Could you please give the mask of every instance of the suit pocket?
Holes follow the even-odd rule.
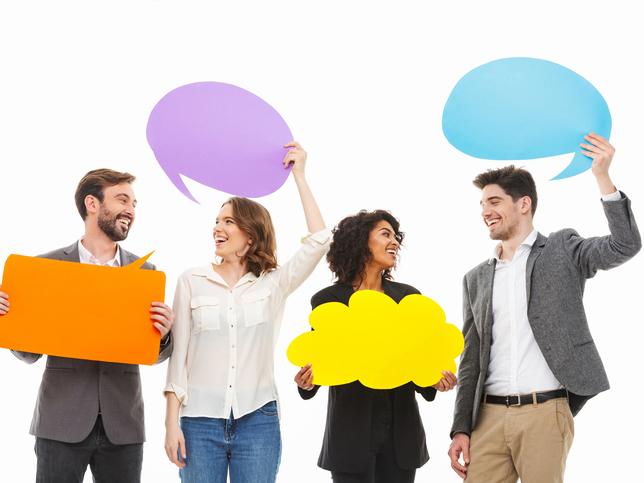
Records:
[[[215,297],[205,296],[196,296],[191,299],[192,328],[192,332],[195,333],[208,330],[216,330],[220,329],[220,306],[219,299]]]
[[[242,297],[244,317],[244,323],[246,327],[250,327],[267,322],[269,317],[269,303],[271,292],[267,289],[254,291],[252,293],[246,294]]]

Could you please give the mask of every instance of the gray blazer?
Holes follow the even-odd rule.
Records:
[[[71,443],[80,442],[89,435],[100,412],[107,437],[114,444],[144,443],[144,417],[141,382],[138,365],[101,362],[52,356],[48,356],[29,433],[38,437]],[[79,262],[78,246],[76,242],[70,246],[44,254],[41,258]],[[160,348],[157,364],[168,358],[172,350],[172,341],[169,337]],[[42,355],[25,352],[11,351],[15,356],[28,363],[35,363]],[[122,267],[140,258],[120,248]],[[142,268],[155,270],[155,266],[146,262]]]
[[[573,229],[563,229],[548,236],[538,235],[529,255],[526,268],[526,284],[529,322],[536,341],[554,375],[569,392],[572,413],[576,414],[589,398],[609,388],[608,379],[588,326],[582,300],[586,279],[593,277],[599,269],[605,270],[618,266],[633,257],[641,249],[641,239],[630,205],[630,201],[622,192],[622,200],[602,202],[611,235],[601,237],[583,238]],[[492,258],[465,274],[463,286],[463,300],[465,349],[462,355],[458,375],[459,382],[451,436],[458,432],[470,434],[476,425],[489,363],[493,319],[492,292],[496,261]]]

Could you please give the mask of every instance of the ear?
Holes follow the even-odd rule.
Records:
[[[527,214],[525,213],[531,212],[531,208],[532,202],[531,198],[529,196],[525,196],[521,198],[521,205],[520,209],[522,214]]]
[[[100,203],[98,199],[92,195],[87,195],[84,200],[85,207],[88,214],[98,213],[99,209]]]

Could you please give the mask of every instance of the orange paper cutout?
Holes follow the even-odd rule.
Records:
[[[17,255],[10,255],[6,260],[3,274],[2,291],[9,293],[11,306],[9,312],[0,318],[0,346],[21,351],[82,359],[135,364],[153,364],[158,359],[160,334],[152,324],[150,311],[151,301],[164,301],[165,285],[165,273],[158,271],[140,269],[152,253],[124,267],[109,267]]]

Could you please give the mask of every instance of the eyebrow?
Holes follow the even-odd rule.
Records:
[[[233,217],[227,216],[225,217],[224,217],[223,221],[230,220],[235,221],[235,219]],[[217,223],[221,220],[217,217],[215,221]]]
[[[130,196],[126,193],[116,193],[118,194],[114,195],[115,198],[124,197],[129,200],[130,198]],[[136,198],[134,198],[133,201],[134,204],[138,203],[137,202]]]
[[[492,196],[484,200],[482,200],[480,201],[480,205],[481,205],[485,202],[497,200],[501,200],[503,199],[499,196]]]

